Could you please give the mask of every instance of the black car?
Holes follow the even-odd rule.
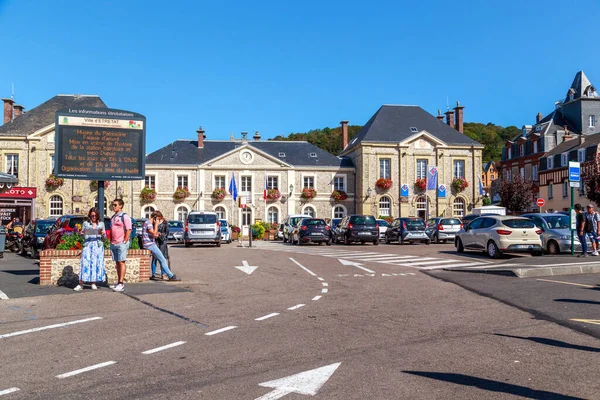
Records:
[[[313,218],[304,218],[292,229],[291,241],[293,245],[295,243],[299,245],[311,243],[319,243],[320,246],[324,242],[330,247],[332,240],[330,232],[330,228],[323,219]]]
[[[351,244],[353,242],[361,242],[362,245],[367,242],[371,242],[375,245],[379,245],[379,228],[374,216],[370,215],[348,215],[341,220],[336,231],[336,243],[342,242],[347,245]]]
[[[412,218],[398,218],[394,220],[386,232],[385,239],[386,244],[396,241],[400,244],[408,242],[410,243],[419,242],[429,245],[431,243],[431,239],[426,230],[427,228],[425,222],[420,218],[410,217]]]
[[[43,250],[43,246],[44,240],[50,229],[55,223],[55,219],[47,219],[43,220],[32,220],[25,228],[22,241],[23,245],[23,255],[30,253],[32,258],[38,258],[40,250]]]

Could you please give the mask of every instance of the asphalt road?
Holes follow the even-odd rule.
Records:
[[[76,293],[63,288],[51,288],[57,293],[0,300],[0,396],[8,398],[49,399],[105,398],[110,399],[302,399],[312,396],[323,399],[479,399],[550,398],[555,399],[600,398],[597,375],[600,340],[474,291],[439,278],[441,274],[498,278],[490,275],[444,272],[442,266],[491,262],[477,253],[458,257],[449,245],[377,246],[294,246],[263,243],[258,248],[222,247],[171,248],[174,271],[185,279],[181,284],[157,283],[126,285],[126,293],[114,293],[106,289]],[[19,274],[0,272],[0,289],[8,294],[14,286],[4,278]],[[589,298],[561,297],[593,301],[600,291],[588,290]],[[573,285],[536,281],[550,286],[581,288]],[[1,271],[16,270],[6,263],[1,264]],[[572,303],[554,301],[560,307]],[[13,285],[25,285],[23,278]],[[510,283],[523,281],[513,277]]]

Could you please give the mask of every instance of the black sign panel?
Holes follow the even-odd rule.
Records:
[[[91,180],[137,180],[144,179],[145,173],[145,146],[146,118],[142,115],[130,111],[102,108],[88,108],[82,109],[75,108],[56,111],[55,162],[55,175],[64,178]]]

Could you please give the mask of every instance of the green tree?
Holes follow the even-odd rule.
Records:
[[[581,184],[585,185],[587,199],[597,204],[600,204],[600,174],[597,172],[600,172],[600,161],[598,157],[594,161],[591,165],[582,165],[582,169],[581,178],[582,182]]]
[[[285,136],[279,135],[269,140],[294,141],[306,141],[334,155],[338,155],[342,150],[342,136],[341,127],[331,128],[327,127],[323,129],[317,129],[311,130],[305,133],[290,133],[287,137]],[[359,132],[362,126],[352,125],[348,127],[348,139],[350,142],[355,135]]]

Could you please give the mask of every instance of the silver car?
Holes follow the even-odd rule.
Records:
[[[185,247],[190,247],[194,243],[207,243],[214,244],[219,248],[221,245],[221,232],[219,219],[217,214],[213,212],[195,211],[189,213],[184,232],[184,239]]]
[[[561,213],[537,213],[521,215],[524,217],[532,220],[537,227],[542,230],[541,239],[542,237],[542,245],[548,254],[557,254],[571,251],[571,240],[570,217]],[[581,252],[581,244],[576,234],[574,238],[575,251]]]
[[[431,238],[432,242],[437,243],[445,243],[449,240],[453,244],[455,237],[456,233],[461,229],[462,225],[461,221],[457,218],[433,218],[427,221],[427,233]]]

